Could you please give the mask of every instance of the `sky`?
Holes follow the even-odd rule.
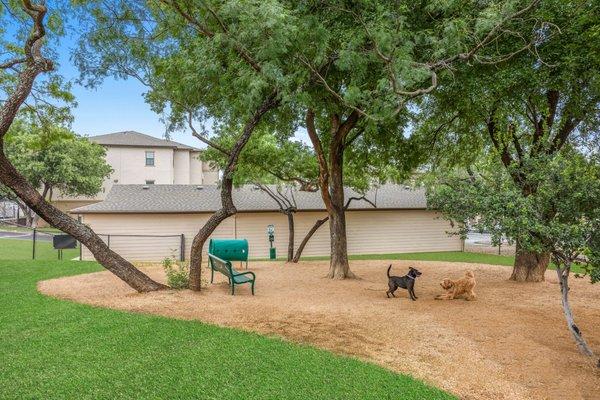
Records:
[[[78,22],[65,24],[66,34],[61,37],[58,45],[52,45],[58,54],[57,64],[57,72],[66,80],[72,83],[71,93],[75,96],[77,104],[71,111],[74,118],[72,129],[78,134],[85,136],[92,136],[122,131],[136,131],[160,138],[164,138],[166,129],[159,115],[153,112],[150,107],[144,100],[143,94],[148,89],[135,79],[119,80],[112,78],[106,78],[100,85],[93,89],[86,88],[75,81],[79,78],[79,71],[72,59],[72,54],[78,43],[80,36],[78,32]],[[193,137],[189,131],[169,132],[169,139],[203,149],[206,145]],[[17,26],[10,26],[10,19],[0,21],[9,21],[9,27],[0,27],[0,39],[6,38],[13,41]],[[296,139],[309,144],[308,136],[304,128],[295,133]]]
[[[141,83],[134,79],[118,80],[107,78],[102,85],[95,89],[88,89],[75,82],[79,75],[79,71],[71,60],[71,54],[77,43],[78,39],[74,31],[62,39],[58,49],[59,61],[58,71],[64,78],[73,82],[72,92],[76,99],[78,106],[71,111],[74,117],[72,128],[77,134],[89,136],[131,130],[157,137],[163,138],[165,133],[165,126],[160,120],[160,115],[153,112],[148,104],[144,102],[143,94],[146,89]],[[206,147],[196,139],[188,132],[170,133],[170,139],[185,144],[201,148]]]

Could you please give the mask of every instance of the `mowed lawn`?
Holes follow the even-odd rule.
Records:
[[[476,263],[482,263],[496,265],[512,266],[514,262],[514,257],[510,256],[470,252],[454,251],[442,251],[440,252],[425,252],[403,253],[369,254],[353,255],[349,255],[349,260],[410,260],[433,261],[459,262]],[[328,260],[329,256],[307,256],[300,259],[306,261],[315,260]],[[285,256],[276,258],[281,261],[286,261]],[[259,258],[255,260],[269,260],[266,258]]]
[[[500,265],[513,267],[516,257],[510,256],[470,252],[454,251],[444,251],[442,252],[406,253],[375,254],[359,255],[351,255],[348,259],[355,260],[412,260],[429,261],[452,262],[458,262],[482,264]],[[578,264],[573,264],[571,270],[573,273],[584,273],[584,271]],[[319,260],[328,259],[327,257],[303,257],[302,260]],[[550,262],[549,269],[554,270],[556,269],[555,265]]]
[[[0,399],[11,399],[230,399],[448,399],[454,397],[413,379],[355,359],[338,356],[328,352],[267,337],[190,321],[173,320],[161,317],[96,308],[42,296],[36,290],[36,283],[40,280],[101,270],[97,263],[65,261],[0,261]]]
[[[33,256],[33,244],[32,240],[11,239],[4,238],[0,238],[0,260],[31,260]],[[58,256],[57,250],[53,249],[52,242],[38,240],[36,243],[36,260],[57,260]],[[63,259],[68,260],[79,257],[79,248],[73,249],[63,250]]]

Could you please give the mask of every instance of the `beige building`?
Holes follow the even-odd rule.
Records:
[[[110,247],[130,261],[159,261],[171,255],[188,259],[193,237],[214,211],[220,208],[220,192],[217,186],[169,185],[144,186],[140,185],[115,185],[105,201],[73,210],[79,216],[106,241],[110,241]],[[451,251],[462,249],[459,236],[447,234],[451,229],[448,222],[439,217],[438,212],[427,210],[424,190],[412,190],[396,185],[386,185],[367,192],[366,196],[370,201],[353,201],[347,213],[348,247],[350,254],[382,254],[408,252]],[[286,216],[279,212],[277,203],[261,190],[248,185],[234,190],[234,201],[239,213],[224,221],[213,234],[213,238],[246,238],[249,242],[249,258],[268,258],[270,246],[266,231],[268,225],[275,225],[275,246],[280,257],[285,257],[287,249],[288,229]],[[295,215],[295,242],[296,249],[304,236],[317,220],[326,216],[319,193],[296,192],[294,196],[299,211]],[[304,256],[328,256],[330,247],[328,225],[324,224],[311,239],[304,252]],[[89,260],[94,257],[84,248],[83,258]],[[358,194],[347,189],[347,198]]]
[[[106,149],[106,160],[113,170],[112,174],[106,179],[100,192],[95,197],[74,197],[64,196],[59,193],[55,194],[53,202],[59,208],[66,211],[103,200],[114,184],[166,184],[213,185],[219,180],[219,171],[198,158],[202,150],[172,141],[158,138],[133,131],[120,132],[89,137],[90,141],[100,144]]]

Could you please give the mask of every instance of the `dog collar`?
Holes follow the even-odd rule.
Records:
[[[407,275],[408,278],[414,280],[415,280],[415,277],[413,277],[409,275]]]

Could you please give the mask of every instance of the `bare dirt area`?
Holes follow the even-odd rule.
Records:
[[[353,261],[350,268],[361,278],[356,280],[332,281],[325,278],[327,261],[292,264],[253,262],[250,267],[257,275],[256,296],[251,296],[248,285],[238,286],[234,297],[230,295],[226,280],[223,276],[201,293],[173,290],[143,294],[136,293],[108,271],[39,282],[39,290],[48,295],[93,305],[200,321],[272,335],[371,361],[397,372],[410,374],[466,399],[600,399],[600,374],[593,364],[580,355],[566,327],[560,305],[559,287],[553,271],[547,271],[547,281],[543,283],[516,283],[508,281],[511,269],[507,267],[476,264],[406,261]],[[571,295],[574,312],[580,328],[593,348],[600,352],[600,285],[592,286],[587,279],[572,279]],[[434,296],[442,292],[438,282],[445,277],[461,277],[466,270],[474,270],[477,281],[477,301],[435,301]],[[393,262],[393,274],[403,275],[411,265],[424,272],[416,283],[417,302],[409,301],[406,291],[398,290],[396,298],[386,298],[387,282],[385,269]],[[161,267],[144,268],[153,278],[165,281]]]

